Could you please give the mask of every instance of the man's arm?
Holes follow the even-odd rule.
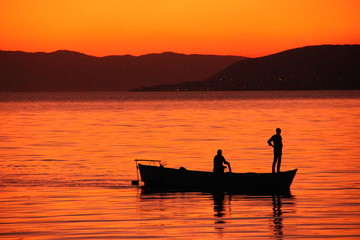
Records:
[[[270,146],[274,147],[273,143],[272,145],[273,137],[271,137],[267,142],[269,146]]]
[[[230,172],[232,172],[231,165],[230,167],[230,163],[227,163],[229,171]]]
[[[225,160],[224,159],[224,163],[228,166],[229,172],[232,172],[230,163]]]

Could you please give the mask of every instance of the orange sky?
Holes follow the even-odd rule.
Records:
[[[360,44],[360,0],[354,0],[168,0],[0,0],[0,50],[44,51],[48,52],[63,49],[77,51],[96,56],[131,54],[140,55],[149,53],[169,51],[189,54],[193,53],[206,54],[239,55],[251,57],[258,57],[288,49],[307,45],[330,44]]]

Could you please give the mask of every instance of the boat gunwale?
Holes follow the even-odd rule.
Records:
[[[138,164],[138,168],[140,166],[156,168],[168,170],[185,172],[192,173],[211,174],[215,174],[214,172],[206,171],[193,170],[189,170],[185,168],[182,167],[178,168],[173,168],[165,167],[161,165],[160,166],[146,165],[142,164]],[[223,173],[226,175],[269,175],[276,174],[274,175],[281,174],[287,174],[295,172],[295,174],[298,170],[298,168],[296,168],[296,169],[284,171],[277,173],[265,173],[247,172],[243,173],[227,172]]]

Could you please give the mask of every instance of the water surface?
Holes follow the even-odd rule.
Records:
[[[115,93],[0,93],[0,238],[9,239],[184,239],[354,239],[360,238],[360,91],[309,91],[305,92],[243,92]],[[277,127],[281,127],[284,145],[282,170],[299,169],[291,190],[291,196],[254,196],[204,193],[158,193],[148,194],[131,185],[131,180],[136,180],[135,158],[163,160],[170,167],[183,167],[196,170],[212,170],[212,158],[220,147],[226,159],[231,162],[233,172],[271,172],[272,151],[266,143]]]

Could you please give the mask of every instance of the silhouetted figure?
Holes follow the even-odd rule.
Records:
[[[222,154],[222,150],[219,149],[217,152],[217,154],[214,158],[213,167],[213,172],[219,174],[223,174],[226,167],[226,166],[223,165],[226,164],[228,167],[230,173],[231,171],[231,167],[229,162],[227,162]]]
[[[277,163],[277,169],[276,167],[278,174],[280,171],[281,162],[282,156],[282,149],[283,147],[281,133],[281,129],[279,128],[276,129],[276,134],[271,137],[267,142],[270,145],[268,146],[272,146],[274,150],[274,158],[272,166],[272,173],[275,173],[275,167]]]

